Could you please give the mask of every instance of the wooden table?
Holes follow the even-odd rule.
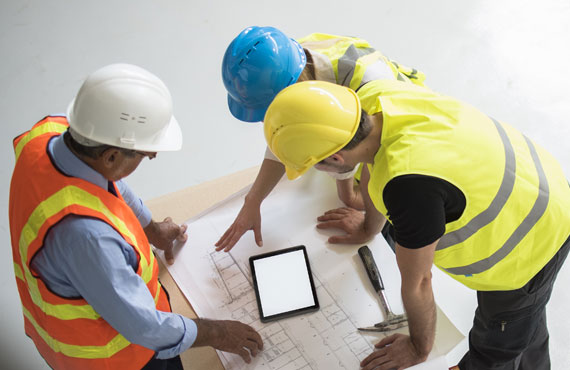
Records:
[[[259,170],[258,166],[214,180],[194,186],[150,200],[145,203],[152,213],[154,220],[160,221],[169,216],[177,223],[182,223],[252,183]],[[206,369],[211,370],[220,370],[224,369],[213,347],[202,347],[200,348],[191,348],[180,355],[185,369],[190,370]],[[182,293],[163,264],[159,261],[161,282],[169,292],[171,304],[174,312],[178,313],[190,318],[196,318],[197,316],[188,301]]]

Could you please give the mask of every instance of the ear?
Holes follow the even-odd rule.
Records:
[[[329,161],[334,163],[338,165],[344,165],[345,163],[345,159],[343,154],[342,151],[338,151],[340,152],[335,153],[328,157],[327,158]]]
[[[109,169],[114,167],[115,164],[116,166],[117,161],[119,158],[120,151],[117,149],[113,148],[109,148],[102,153],[99,159],[104,167]]]

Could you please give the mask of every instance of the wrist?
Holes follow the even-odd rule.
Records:
[[[245,197],[244,202],[244,206],[251,207],[255,207],[260,208],[262,202],[262,198],[256,194],[254,193],[248,193]]]
[[[156,235],[158,235],[159,229],[158,223],[151,219],[148,225],[145,227],[143,229],[148,239],[152,244],[154,240]]]
[[[205,319],[194,319],[197,327],[197,335],[193,347],[210,346],[215,348],[217,343],[222,335],[219,327],[216,323],[216,321]]]

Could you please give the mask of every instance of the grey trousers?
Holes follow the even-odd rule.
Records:
[[[478,307],[475,313],[474,323],[469,335],[469,350],[459,363],[459,369],[464,370],[482,370],[489,369],[512,370],[550,370],[550,362],[548,341],[549,337],[546,320],[546,305],[550,297],[556,277],[567,256],[570,249],[570,238],[565,243],[545,267],[522,288],[510,291],[477,291]]]

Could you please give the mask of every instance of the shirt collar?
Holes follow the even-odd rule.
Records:
[[[104,189],[107,190],[108,186],[108,180],[81,160],[68,148],[63,139],[63,134],[49,141],[48,151],[52,157],[54,163],[59,170],[70,176],[80,178]]]

